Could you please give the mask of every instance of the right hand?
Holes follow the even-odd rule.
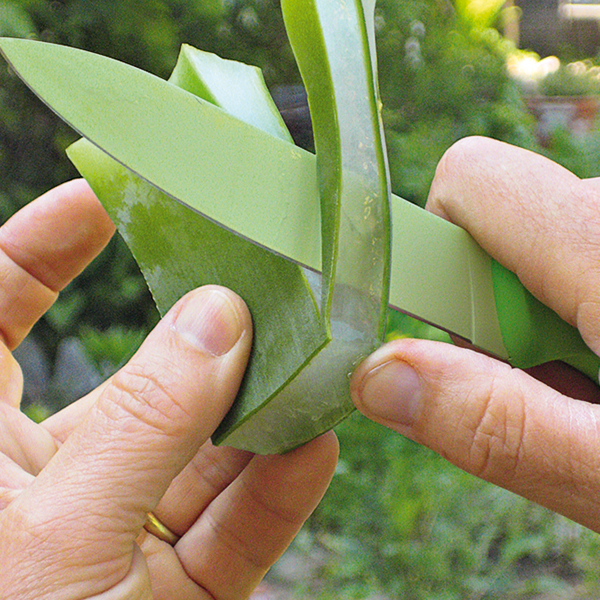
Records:
[[[600,405],[600,390],[596,384],[563,365],[553,364],[537,370],[536,375],[560,389],[562,393],[521,371],[471,350],[423,340],[396,340],[379,349],[356,370],[352,382],[355,405],[367,416],[432,449],[465,470],[534,501],[600,532]],[[514,273],[532,293],[578,329],[592,350],[600,354],[600,184],[594,180],[582,181],[562,167],[536,154],[491,140],[472,138],[460,141],[447,152],[437,170],[427,209],[465,228],[487,252]]]

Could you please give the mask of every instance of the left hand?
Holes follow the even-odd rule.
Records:
[[[82,599],[198,599],[241,600],[248,597],[273,562],[280,556],[319,501],[332,477],[338,452],[336,436],[328,434],[284,456],[259,456],[225,447],[213,447],[208,439],[235,395],[250,348],[251,322],[243,302],[230,291],[212,285],[190,293],[173,308],[146,340],[130,364],[95,391],[40,424],[33,423],[19,410],[23,375],[11,353],[64,287],[101,251],[115,229],[85,181],[73,181],[51,191],[25,208],[0,228],[0,416],[0,596],[3,600]],[[143,527],[150,510],[181,540],[172,545],[147,532]],[[198,346],[197,327],[219,348],[216,353]],[[232,313],[240,337],[229,337]],[[186,313],[186,325],[180,324],[181,314]]]

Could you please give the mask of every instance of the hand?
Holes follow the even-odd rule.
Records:
[[[367,416],[436,451],[459,467],[560,513],[596,531],[600,531],[600,407],[588,401],[599,401],[599,388],[590,381],[576,376],[562,363],[536,370],[536,376],[552,384],[553,388],[519,370],[468,349],[426,341],[397,340],[379,349],[358,368],[352,379],[353,397],[358,408]],[[538,298],[579,329],[589,348],[600,354],[600,187],[596,180],[583,181],[561,167],[537,155],[491,140],[472,138],[461,141],[446,153],[437,170],[428,201],[428,209],[468,230],[487,252],[517,274],[525,286]]]
[[[282,553],[324,493],[335,467],[338,441],[330,433],[287,455],[259,457],[229,448],[214,448],[208,439],[232,402],[243,374],[251,343],[251,319],[243,302],[230,291],[212,285],[192,292],[177,303],[150,335],[130,363],[97,390],[38,426],[19,412],[22,378],[11,353],[64,287],[105,245],[115,229],[84,181],[75,181],[53,190],[18,213],[0,229],[0,350],[0,597],[4,599],[188,599],[234,600],[247,598],[272,563]],[[173,546],[145,531],[144,525],[151,510],[180,540]]]

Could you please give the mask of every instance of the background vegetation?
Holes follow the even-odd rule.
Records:
[[[581,528],[538,507],[461,472],[428,451],[357,416],[339,427],[343,456],[331,490],[296,545],[296,552],[326,557],[313,575],[298,586],[313,598],[367,598],[378,592],[394,599],[531,598],[553,593],[565,598],[598,596],[598,575],[594,558],[599,549],[598,539]],[[458,11],[446,0],[380,0],[377,11],[381,87],[394,192],[423,205],[438,159],[455,140],[470,134],[487,135],[545,153],[584,176],[600,175],[600,137],[595,132],[583,139],[559,130],[544,149],[539,146],[533,118],[526,109],[520,88],[506,75],[506,55],[514,49],[490,26],[494,15],[469,13],[469,1],[458,2]],[[286,39],[276,0],[0,0],[0,34],[35,38],[75,46],[118,58],[164,77],[171,72],[181,42],[260,66],[270,87],[301,82]],[[158,317],[142,279],[124,244],[117,237],[92,266],[68,289],[36,329],[19,357],[41,383],[28,389],[30,413],[42,416],[68,402],[83,378],[90,384],[115,370],[132,352]],[[0,216],[4,219],[42,192],[76,174],[64,156],[64,149],[76,136],[36,100],[5,67],[0,67]],[[77,378],[68,372],[69,361],[77,363]]]

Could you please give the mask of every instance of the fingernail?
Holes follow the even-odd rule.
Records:
[[[407,364],[401,361],[393,360],[372,369],[363,379],[362,388],[359,393],[364,410],[369,416],[406,426],[411,426],[420,415],[422,400],[421,382],[416,372]]]
[[[175,320],[173,327],[184,340],[206,353],[216,356],[221,356],[229,352],[240,338],[243,332],[243,327],[237,309],[226,294],[218,290],[209,289],[196,292],[188,298]]]

